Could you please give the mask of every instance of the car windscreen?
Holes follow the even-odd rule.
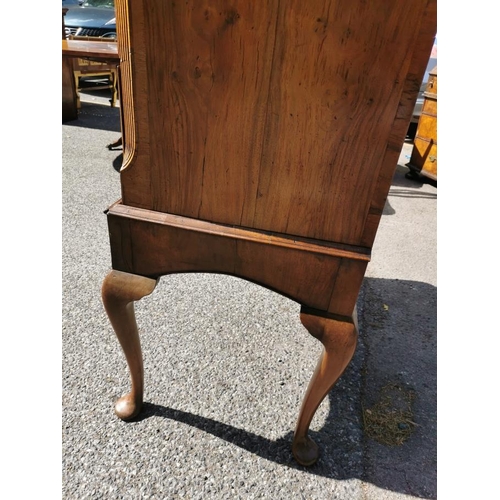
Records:
[[[84,7],[105,7],[114,8],[114,0],[85,0],[83,4]]]

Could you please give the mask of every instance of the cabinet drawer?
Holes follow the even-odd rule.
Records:
[[[426,98],[424,101],[422,108],[422,114],[430,115],[436,117],[437,117],[437,100]]]
[[[414,145],[410,162],[410,166],[419,171],[422,174],[437,181],[437,144],[431,140],[427,140],[422,138],[416,137],[414,141]]]
[[[423,112],[419,120],[418,126],[415,139],[419,138],[424,140],[431,141],[437,144],[437,117]]]

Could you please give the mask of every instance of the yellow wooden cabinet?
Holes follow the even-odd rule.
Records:
[[[416,176],[421,175],[437,181],[437,65],[429,74],[429,80],[424,95],[424,101],[421,116],[419,120],[410,161],[407,165],[410,169],[410,176]]]

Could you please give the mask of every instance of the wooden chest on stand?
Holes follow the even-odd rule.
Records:
[[[313,465],[320,451],[307,432],[315,411],[349,363],[356,345],[357,334],[355,306],[382,213],[436,33],[436,0],[308,0],[268,1],[226,0],[167,2],[163,0],[116,0],[116,15],[120,64],[120,94],[124,137],[123,165],[120,172],[121,196],[107,211],[112,267],[103,284],[101,296],[130,368],[132,390],[116,401],[115,412],[123,421],[135,418],[142,409],[144,382],[142,353],[133,304],[153,291],[159,278],[172,273],[205,272],[228,274],[267,287],[301,304],[301,323],[324,347],[301,406],[291,447],[298,464]]]
[[[419,120],[410,161],[407,165],[411,171],[411,175],[421,175],[437,181],[437,66],[429,74],[429,80],[424,95],[424,101],[421,116]]]

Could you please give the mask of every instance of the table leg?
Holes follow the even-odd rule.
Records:
[[[357,342],[357,331],[355,323],[349,320],[335,319],[327,316],[317,315],[303,307],[300,318],[307,331],[323,344],[324,350],[320,358],[315,371],[310,381],[299,415],[293,439],[292,450],[294,456],[298,463],[305,466],[314,465],[319,455],[319,450],[317,445],[308,435],[309,426],[316,411],[320,404],[346,368],[353,356]]]
[[[113,270],[106,277],[102,286],[102,298],[105,309],[125,355],[131,376],[131,391],[116,401],[115,408],[116,415],[123,420],[133,419],[141,410],[143,399],[143,361],[141,348],[134,310],[134,302],[151,293],[157,284],[157,280]]]

